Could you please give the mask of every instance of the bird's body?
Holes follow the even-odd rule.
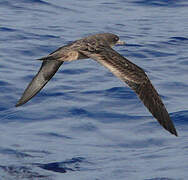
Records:
[[[134,64],[111,48],[112,47],[117,44],[123,44],[119,41],[119,37],[113,34],[109,33],[105,33],[101,34],[98,34],[81,39],[73,42],[65,46],[61,47],[52,53],[45,57],[38,59],[43,61],[42,65],[39,71],[28,86],[16,106],[19,106],[25,103],[38,93],[53,76],[57,71],[64,61],[71,61],[81,59],[91,58],[95,60],[99,63],[104,66],[108,69],[116,76],[125,82],[135,92],[145,105],[152,114],[166,130],[177,136],[177,132],[163,103],[160,97],[147,76],[143,69]]]

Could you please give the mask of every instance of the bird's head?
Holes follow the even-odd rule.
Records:
[[[116,45],[123,45],[126,43],[122,41],[121,42],[118,36],[114,34],[110,33],[103,33],[101,34],[97,34],[97,36],[99,36],[101,40],[105,41],[110,47],[112,47]]]

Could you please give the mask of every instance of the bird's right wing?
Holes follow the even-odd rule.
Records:
[[[62,64],[63,64],[63,61],[55,60],[44,60],[39,71],[29,84],[24,92],[22,96],[16,105],[16,107],[25,104],[27,102],[41,90],[54,75]]]
[[[164,128],[173,134],[177,136],[177,133],[172,121],[171,120],[169,115],[161,99],[154,87],[151,83],[148,77],[142,69],[122,56],[110,47],[102,47],[97,49],[97,51],[81,50],[79,51],[82,53],[86,56],[96,60],[98,62],[110,70],[114,75],[118,77],[129,85],[130,88],[134,90],[143,103],[148,109],[152,114]]]

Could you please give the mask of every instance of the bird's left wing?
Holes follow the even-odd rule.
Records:
[[[143,103],[148,109],[152,114],[164,128],[173,134],[177,136],[177,133],[172,121],[171,120],[169,115],[161,99],[154,87],[145,73],[142,69],[122,56],[110,47],[102,47],[97,50],[93,50],[91,51],[87,49],[81,50],[79,51],[82,53],[86,56],[91,58],[95,60],[110,70],[114,75],[118,77],[129,85],[130,88],[134,90]]]
[[[62,64],[63,64],[63,61],[55,60],[45,60],[44,62],[43,60],[41,67],[39,71],[29,84],[24,92],[22,96],[16,105],[16,107],[24,104],[28,101],[40,91],[54,75]]]

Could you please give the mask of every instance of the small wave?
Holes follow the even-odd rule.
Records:
[[[133,2],[133,3],[144,6],[152,6],[167,7],[183,7],[188,6],[188,4],[186,2],[182,3],[182,1],[178,0],[180,1],[176,0],[178,1],[164,0],[166,1],[162,0],[140,0]]]
[[[66,173],[68,171],[79,171],[80,169],[81,163],[86,162],[85,158],[81,157],[77,157],[64,161],[60,162],[56,162],[44,164],[34,164],[41,168],[47,170],[55,172],[64,173]]]
[[[0,169],[4,171],[7,174],[15,179],[24,179],[26,178],[28,180],[32,180],[37,178],[37,180],[49,180],[50,176],[42,175],[36,172],[32,172],[34,171],[29,167],[21,166],[11,165],[13,166],[4,166],[0,165]]]
[[[179,179],[173,179],[175,178],[171,179],[173,178],[161,177],[155,177],[157,178],[145,179],[146,180],[181,180]]]

